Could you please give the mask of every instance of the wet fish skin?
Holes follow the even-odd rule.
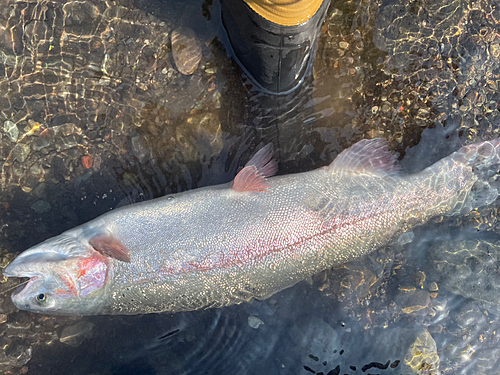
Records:
[[[12,299],[18,308],[41,313],[68,315],[116,314],[139,314],[161,312],[174,312],[225,306],[268,296],[323,270],[365,255],[388,242],[394,236],[436,215],[467,213],[472,207],[490,203],[499,195],[490,172],[500,163],[500,139],[464,147],[416,175],[400,176],[384,140],[363,140],[341,153],[330,166],[303,173],[264,178],[273,174],[276,169],[268,148],[260,151],[237,176],[233,183],[197,189],[117,209],[29,249],[19,255],[3,272],[7,277],[31,277],[30,283],[12,294]]]

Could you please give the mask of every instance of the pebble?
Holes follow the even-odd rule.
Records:
[[[66,137],[72,134],[81,135],[82,131],[79,127],[72,123],[67,123],[69,124],[65,124],[52,127],[51,130],[52,133],[57,136],[58,135],[64,137]]]
[[[4,122],[3,126],[3,130],[9,135],[10,139],[12,142],[16,142],[18,140],[19,134],[19,130],[16,124],[15,124],[11,121],[8,120]]]
[[[89,154],[89,155],[82,156],[81,159],[82,164],[85,169],[90,169],[93,165],[93,156]]]
[[[216,73],[216,68],[214,67],[207,67],[205,70],[206,73],[211,75]]]
[[[401,308],[402,312],[406,314],[410,314],[424,309],[429,305],[430,301],[430,296],[427,291],[416,289],[411,290],[403,290],[395,297],[395,301]]]
[[[248,324],[251,328],[256,329],[258,329],[261,325],[265,324],[264,323],[261,319],[253,315],[248,317]]]
[[[387,101],[382,104],[382,106],[381,111],[385,113],[387,113],[393,111],[393,109],[392,105],[388,102]]]
[[[191,29],[182,27],[173,31],[171,38],[173,59],[178,70],[185,75],[191,75],[196,71],[202,56],[201,44],[195,32]]]
[[[19,331],[25,331],[29,330],[32,326],[32,322],[28,320],[26,320],[26,316],[22,316],[24,317],[19,320],[20,321],[14,320],[6,324],[9,330],[9,334],[12,338],[12,336],[17,336],[19,335]]]
[[[43,200],[39,200],[35,202],[31,207],[36,213],[42,213],[50,211],[52,207],[51,206],[47,201]]]
[[[415,374],[426,375],[437,374],[439,369],[440,359],[437,350],[437,345],[431,334],[423,328],[419,333],[415,340],[408,350],[405,357],[405,364],[413,370]]]
[[[32,145],[33,150],[38,151],[49,146],[50,144],[50,139],[43,137],[38,137],[33,140]]]
[[[462,307],[461,307],[454,319],[454,320],[458,327],[462,328],[464,330],[473,330],[484,329],[488,325],[486,317],[479,307],[475,303],[470,303]]]
[[[22,163],[26,160],[30,152],[30,148],[28,145],[19,143],[14,146],[14,147],[11,152],[10,157],[12,160],[16,160]]]
[[[29,172],[33,175],[42,175],[44,171],[40,165],[35,163],[29,168]]]
[[[67,136],[61,137],[56,139],[55,143],[55,147],[58,152],[64,151],[74,147],[78,145],[78,141],[75,136],[72,134]]]
[[[339,43],[339,47],[343,49],[347,49],[349,47],[349,43],[348,43],[344,41],[343,41]]]
[[[418,112],[417,116],[424,117],[428,116],[430,112],[428,109],[422,108],[418,110]]]
[[[404,245],[410,243],[414,240],[415,236],[415,235],[413,231],[409,232],[406,232],[404,233],[398,238],[397,243],[400,245]]]
[[[493,57],[496,58],[500,57],[500,48],[499,44],[496,43],[492,43],[490,46],[490,52]]]
[[[429,291],[432,292],[437,292],[439,290],[438,286],[436,282],[431,282],[429,286]]]

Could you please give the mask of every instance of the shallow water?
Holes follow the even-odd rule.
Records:
[[[22,250],[119,206],[193,188],[230,181],[260,145],[273,141],[279,158],[279,174],[304,171],[328,164],[340,151],[363,138],[384,137],[400,155],[402,170],[413,174],[466,144],[498,137],[498,98],[500,42],[500,8],[494,2],[333,1],[323,27],[313,74],[296,93],[277,98],[256,92],[225,51],[217,1],[120,1],[105,3],[96,0],[36,2],[7,0],[0,5],[0,160],[1,171],[0,246],[2,267]],[[3,373],[58,374],[490,374],[500,373],[499,302],[495,292],[498,276],[497,209],[496,204],[460,218],[438,218],[365,258],[327,271],[263,301],[215,310],[131,317],[49,317],[16,310],[7,294],[0,295],[0,368]],[[170,37],[180,26],[194,29],[201,47],[201,62],[192,75],[180,74],[173,60]],[[12,280],[2,280],[5,289],[15,284]]]

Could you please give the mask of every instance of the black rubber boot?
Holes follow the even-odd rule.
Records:
[[[317,42],[330,0],[324,0],[317,12],[305,22],[295,26],[283,26],[269,21],[253,11],[243,0],[221,0],[222,14],[222,21],[229,43],[230,51],[246,75],[264,92],[275,94],[286,94],[291,92],[303,82],[304,77],[312,73],[312,68]]]

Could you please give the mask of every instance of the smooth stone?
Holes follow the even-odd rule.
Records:
[[[51,206],[47,201],[43,200],[39,200],[32,204],[31,208],[37,213],[42,213],[50,211],[52,207]]]
[[[248,324],[251,328],[256,329],[258,329],[260,326],[264,324],[264,323],[262,320],[255,316],[249,316],[248,319]]]
[[[3,126],[3,130],[9,135],[10,139],[12,142],[16,142],[18,140],[19,134],[19,130],[16,124],[15,124],[11,121],[8,120],[4,122]]]
[[[195,32],[191,29],[184,27],[174,30],[171,36],[172,49],[172,53],[175,64],[180,73],[187,75],[193,74],[197,69],[202,56],[202,51],[200,42]]]

